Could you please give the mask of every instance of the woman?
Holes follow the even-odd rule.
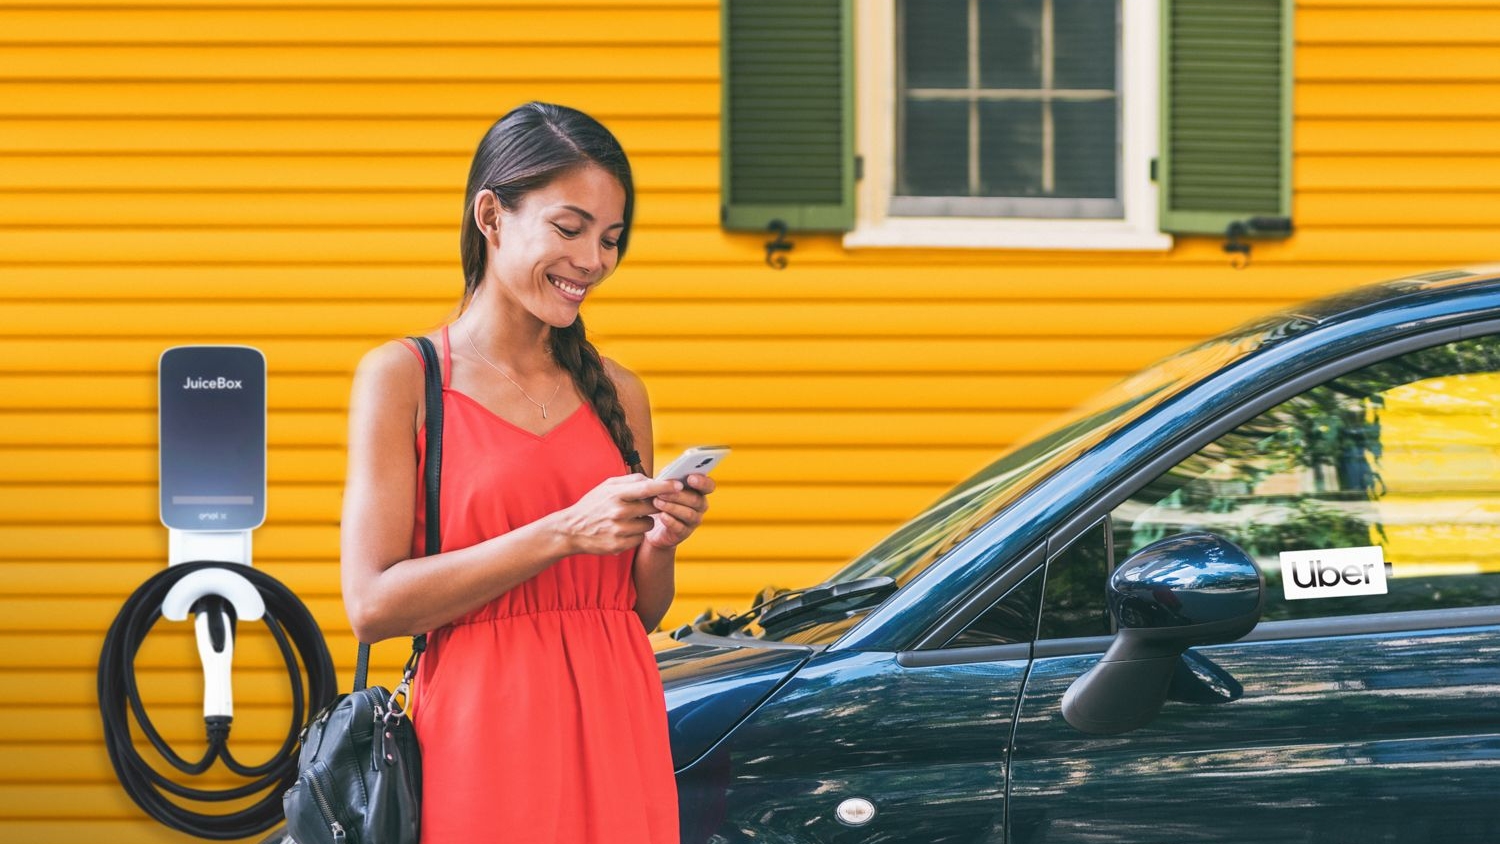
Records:
[[[678,823],[662,686],[646,636],[661,620],[673,597],[674,550],[700,524],[714,482],[701,474],[681,482],[650,479],[651,425],[645,388],[635,374],[599,356],[586,339],[578,308],[614,270],[628,243],[634,199],[629,165],[615,137],[589,116],[558,106],[531,102],[505,115],[483,137],[470,168],[461,238],[465,288],[460,316],[431,335],[443,364],[444,404],[441,505],[442,554],[423,556],[424,371],[419,354],[406,342],[390,342],[367,354],[354,377],[342,538],[342,587],[354,634],[364,642],[431,631],[413,691],[412,712],[423,755],[423,842],[491,840],[497,835],[544,842],[677,842]]]

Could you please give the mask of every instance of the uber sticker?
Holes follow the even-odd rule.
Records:
[[[1383,594],[1388,591],[1382,546],[1360,547],[1280,552],[1280,562],[1285,596],[1286,600]]]

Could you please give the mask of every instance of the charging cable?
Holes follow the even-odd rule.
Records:
[[[98,695],[107,749],[118,778],[133,801],[156,820],[174,829],[203,839],[233,840],[261,833],[283,820],[282,792],[297,779],[296,750],[303,724],[337,695],[337,676],[321,631],[303,602],[278,580],[247,565],[212,561],[175,563],[148,580],[128,598],[106,635],[98,670]],[[146,636],[161,617],[184,619],[189,612],[195,615],[200,656],[205,670],[205,713],[206,751],[196,763],[183,758],[166,743],[149,719],[136,685],[135,658]],[[257,613],[277,644],[289,675],[292,703],[290,726],[279,751],[262,764],[246,765],[235,759],[227,745],[233,718],[228,679],[236,621],[254,621]],[[135,747],[131,719],[170,767],[190,776],[202,775],[217,761],[247,782],[220,790],[190,788],[169,779],[144,759]],[[202,813],[186,807],[185,802],[217,803],[247,798],[265,791],[252,805],[227,813]]]

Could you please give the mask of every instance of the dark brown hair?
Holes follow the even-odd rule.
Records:
[[[487,242],[474,220],[475,201],[482,190],[492,191],[505,210],[514,212],[526,194],[544,186],[566,172],[592,163],[614,177],[625,191],[624,226],[618,237],[617,256],[622,260],[628,245],[634,205],[633,182],[629,163],[616,137],[598,121],[576,109],[532,101],[507,113],[486,132],[475,153],[468,178],[460,240],[461,258],[465,281],[463,301],[466,306],[486,273]],[[550,331],[552,356],[568,371],[577,389],[604,423],[627,466],[634,472],[643,471],[616,387],[605,370],[599,354],[586,335],[581,316],[567,327]]]

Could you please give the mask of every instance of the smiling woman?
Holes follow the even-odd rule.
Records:
[[[645,633],[659,623],[673,596],[676,547],[698,527],[714,482],[699,474],[677,481],[648,478],[651,426],[644,386],[630,371],[601,358],[585,334],[579,307],[616,268],[628,244],[633,205],[631,169],[614,135],[586,114],[558,106],[530,102],[503,117],[482,138],[469,175],[460,241],[465,282],[461,315],[428,338],[441,350],[440,554],[420,556],[426,529],[424,359],[400,342],[369,352],[356,374],[350,411],[349,463],[341,540],[344,599],[355,633],[364,643],[399,635],[429,634],[410,703],[423,756],[422,841],[441,842],[489,837],[494,829],[513,830],[530,840],[677,842],[677,806],[661,681]]]

